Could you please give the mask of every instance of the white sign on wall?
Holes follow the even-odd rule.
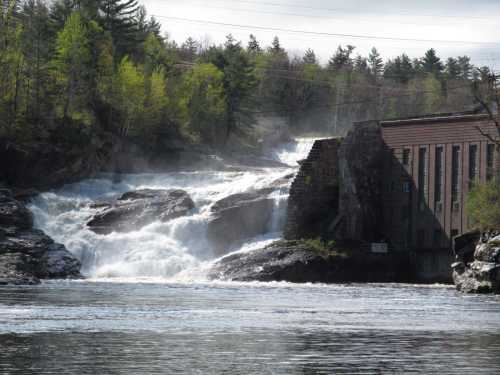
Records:
[[[388,253],[388,244],[386,243],[372,243],[371,245],[371,249],[372,253],[379,253],[384,254]]]

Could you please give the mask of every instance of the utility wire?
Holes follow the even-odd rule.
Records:
[[[263,14],[281,16],[287,16],[305,18],[309,18],[324,19],[332,21],[346,21],[331,15],[305,14],[275,11],[262,10],[243,8],[236,8],[225,6],[215,6],[211,4],[208,5],[211,9],[231,11],[234,12]],[[442,26],[434,22],[430,23],[431,22],[421,23],[394,20],[389,22],[393,24],[421,26],[423,25],[428,26]],[[359,22],[371,24],[381,23],[387,23],[387,20],[383,19],[370,19],[363,17],[356,16],[356,23],[361,23]],[[191,2],[202,4],[204,8],[207,7],[207,4],[200,0],[192,0]],[[175,2],[175,0],[161,0],[164,2]],[[255,4],[251,2],[242,1],[239,3],[246,3]],[[462,21],[459,25],[463,25]],[[447,25],[453,25],[452,23]],[[216,1],[218,0],[211,0]]]
[[[394,41],[417,42],[433,43],[456,44],[485,45],[500,46],[500,42],[483,42],[475,41],[426,39],[408,38],[392,37],[388,37],[368,35],[349,34],[322,32],[318,32],[303,30],[290,29],[274,27],[268,27],[253,25],[248,25],[227,23],[204,20],[200,20],[178,17],[165,16],[153,14],[154,17],[163,18],[174,21],[215,25],[253,30],[258,30],[299,34],[319,36],[337,37],[374,40],[389,40]]]

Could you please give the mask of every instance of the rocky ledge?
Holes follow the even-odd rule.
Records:
[[[0,189],[0,285],[11,284],[36,284],[41,279],[80,278],[80,263],[63,245],[56,243],[42,231],[33,228],[33,217],[29,210],[20,202],[14,199],[10,191],[6,189]]]
[[[226,254],[231,250],[241,245],[247,240],[266,233],[269,229],[274,209],[276,204],[274,199],[269,196],[272,193],[278,191],[287,192],[290,179],[294,177],[292,173],[274,181],[264,188],[258,189],[252,189],[246,192],[231,195],[216,202],[211,208],[212,216],[208,224],[207,233],[207,237],[213,246],[215,255],[220,256]]]
[[[467,293],[493,293],[500,294],[500,233],[496,232],[483,235],[480,239],[478,245],[476,246],[472,262],[468,263],[465,261],[458,261],[452,265],[454,282],[458,290]]]
[[[140,228],[153,222],[158,220],[164,222],[185,215],[194,207],[194,203],[187,193],[182,190],[165,190],[143,189],[128,192],[124,194],[115,201],[96,202],[92,207],[102,209],[102,211],[95,215],[87,224],[90,229],[95,232],[101,234],[108,234],[114,231],[119,232],[126,232]]]
[[[393,254],[373,254],[353,247],[349,250],[328,250],[317,247],[314,241],[278,241],[269,246],[262,249],[246,253],[237,253],[223,258],[214,265],[209,273],[210,279],[216,279],[238,281],[259,281],[263,282],[276,281],[284,281],[296,283],[335,283],[358,282],[408,282],[411,278],[411,269],[408,256]]]

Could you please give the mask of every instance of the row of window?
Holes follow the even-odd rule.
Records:
[[[451,176],[452,174],[451,188],[452,202],[459,202],[460,200],[462,174],[461,155],[461,146],[456,145],[452,147]],[[435,177],[434,186],[434,201],[437,203],[443,201],[444,189],[445,165],[444,160],[445,154],[443,146],[436,146],[434,172]],[[418,157],[419,162],[418,179],[419,202],[427,202],[429,193],[428,178],[429,173],[428,169],[429,165],[428,160],[428,147],[420,147]],[[468,167],[469,189],[479,179],[479,158],[478,145],[472,143],[469,147],[469,160]],[[488,144],[486,152],[486,167],[488,180],[493,177],[495,156],[495,144]],[[402,164],[406,166],[410,165],[411,148],[404,148],[402,156]],[[403,186],[403,192],[409,193],[411,189],[410,183],[404,181]],[[391,191],[395,191],[394,183],[392,182]]]

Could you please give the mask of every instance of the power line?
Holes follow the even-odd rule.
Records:
[[[237,12],[263,14],[282,16],[288,16],[306,18],[311,18],[324,19],[334,21],[346,21],[341,19],[332,17],[332,15],[303,14],[286,12],[282,12],[262,10],[242,8],[235,8],[224,6],[224,7],[211,5],[208,5],[211,9],[224,10],[228,10],[233,12]],[[356,16],[356,22],[369,23],[371,24],[383,22],[386,24],[387,20],[381,19],[369,19],[365,17]],[[409,25],[421,26],[423,25],[430,26],[436,26],[436,23],[415,23],[404,21],[396,21],[390,21],[394,24]],[[203,4],[204,9],[207,5],[202,0],[192,0],[191,2],[199,3]],[[239,1],[239,3],[245,3],[254,4],[256,3],[244,1]],[[224,2],[224,0],[211,0],[217,2]],[[165,2],[169,2],[173,0],[161,0]],[[237,0],[232,2],[238,2]]]
[[[320,32],[272,27],[268,27],[253,25],[236,24],[212,21],[191,19],[179,17],[164,16],[153,14],[154,17],[169,19],[174,21],[207,24],[229,27],[242,28],[252,30],[258,30],[278,32],[292,33],[308,35],[320,36],[337,37],[374,40],[389,40],[394,41],[417,42],[434,43],[457,44],[484,45],[489,45],[500,46],[500,42],[482,42],[474,41],[452,40],[438,40],[424,39],[410,38],[388,37],[367,35],[347,34],[338,33]]]
[[[242,0],[231,0],[230,4],[237,3],[252,5],[262,5],[271,7],[292,8],[305,9],[325,12],[326,11],[349,13],[355,13],[359,16],[359,9],[341,8],[318,7],[306,5],[289,4],[273,2],[265,2]],[[411,16],[437,18],[460,19],[472,19],[485,21],[486,20],[490,21],[492,20],[484,17],[472,16],[449,15],[437,14],[416,14],[413,12],[403,12],[389,13],[377,11],[375,12],[370,11],[372,14],[401,16]],[[225,0],[211,0],[214,2],[228,3]]]

